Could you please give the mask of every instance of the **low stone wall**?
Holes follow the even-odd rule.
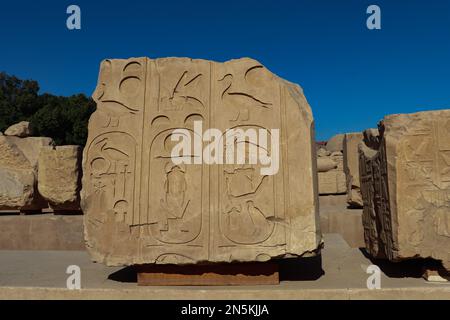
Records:
[[[34,215],[19,215],[19,212],[0,212],[0,250],[85,250],[83,234],[83,215],[56,215],[49,213]],[[338,196],[320,196],[321,207],[320,214],[322,233],[338,233],[343,237],[350,247],[355,248],[364,247],[364,242],[362,222],[362,210],[346,208],[346,195]]]
[[[26,216],[0,213],[0,250],[85,250],[83,234],[83,215],[78,215],[60,216],[51,214],[31,215]]]

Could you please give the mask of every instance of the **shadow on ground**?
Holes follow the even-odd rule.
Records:
[[[135,267],[133,266],[128,266],[113,273],[108,276],[108,279],[111,280],[119,282],[132,283],[137,283],[137,272]]]
[[[320,254],[314,257],[300,258],[284,259],[278,261],[280,281],[310,281],[319,279],[322,275],[326,274],[322,268],[322,258]]]
[[[364,248],[359,249],[365,257],[370,260],[373,264],[378,266],[385,275],[392,278],[421,278],[423,275],[425,269],[437,269],[442,268],[441,262],[436,260],[430,259],[424,259],[422,258],[406,260],[398,262],[393,262],[386,259],[377,259],[370,256]]]
[[[277,261],[279,269],[279,275],[280,281],[311,281],[316,280],[322,276],[324,272],[321,266],[322,264],[321,254],[314,257],[283,259]],[[133,266],[129,266],[119,270],[109,275],[107,279],[114,281],[128,283],[137,283],[137,268]],[[257,270],[255,270],[256,274]]]

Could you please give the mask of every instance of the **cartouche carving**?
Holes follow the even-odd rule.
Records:
[[[93,96],[98,105],[89,122],[89,135],[83,158],[84,174],[83,178],[82,205],[85,215],[85,231],[87,247],[94,260],[111,265],[127,265],[151,263],[189,264],[203,262],[263,261],[276,257],[298,256],[318,250],[321,242],[320,232],[317,228],[317,196],[313,168],[313,122],[312,113],[300,87],[278,78],[256,61],[249,59],[234,60],[223,63],[183,58],[167,58],[153,60],[146,58],[104,60],[101,65],[98,84]],[[195,130],[199,122],[204,132],[212,127],[219,132],[218,136],[225,141],[228,130],[235,129],[267,130],[270,139],[279,136],[279,170],[273,175],[261,174],[262,164],[250,162],[253,152],[270,155],[277,151],[262,143],[235,140],[229,145],[223,143],[225,156],[229,147],[245,147],[245,163],[208,164],[193,150],[182,156],[191,160],[193,164],[175,163],[172,151],[178,142],[173,140],[175,129],[183,129],[200,142],[203,151],[209,142]]]

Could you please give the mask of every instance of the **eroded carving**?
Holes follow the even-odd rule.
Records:
[[[447,129],[450,112],[446,110],[410,114],[387,116],[380,125],[380,133],[378,149],[369,148],[367,144],[368,137],[360,146],[360,158],[361,180],[364,204],[364,221],[366,247],[373,256],[386,257],[393,261],[415,257],[432,257],[441,261],[449,270],[449,250],[448,219],[450,211],[450,185],[447,175],[450,166],[445,157],[449,148],[450,133]]]

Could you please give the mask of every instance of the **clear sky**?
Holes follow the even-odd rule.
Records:
[[[324,140],[336,133],[358,131],[375,126],[385,114],[415,112],[421,110],[450,108],[450,0],[390,0],[386,1],[344,0],[266,0],[188,1],[174,0],[78,1],[41,1],[2,1],[0,8],[0,70],[20,77],[39,81],[42,91],[64,96],[81,92],[91,96],[96,85],[99,63],[105,58],[185,56],[220,61],[247,56],[257,59],[273,72],[286,79],[301,85],[314,112],[317,140]],[[368,30],[366,26],[366,9],[372,3],[381,7],[382,30]],[[66,9],[71,3],[81,7],[81,30],[71,31],[66,28]]]

